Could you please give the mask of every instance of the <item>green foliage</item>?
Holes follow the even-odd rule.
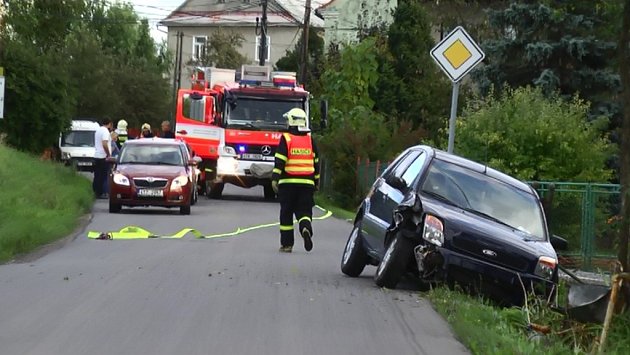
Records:
[[[442,124],[442,118],[448,115],[450,96],[450,85],[430,56],[430,50],[435,44],[431,35],[432,31],[430,22],[422,5],[416,1],[400,1],[394,13],[394,21],[387,32],[387,50],[382,52],[378,85],[373,96],[377,102],[377,108],[384,113],[399,119],[413,122],[416,127],[421,127],[433,137]]]
[[[440,287],[430,291],[427,296],[437,311],[447,319],[457,336],[469,349],[474,354],[587,354],[592,353],[602,329],[601,325],[579,323],[566,319],[558,313],[550,309],[546,301],[530,297],[527,307],[497,308],[483,298],[468,295],[461,292]],[[630,326],[630,311],[613,318],[605,350],[606,354],[625,354],[630,346],[629,330]],[[546,335],[541,335],[528,330],[528,323],[549,327],[550,333]],[[562,308],[566,299],[567,285],[561,282],[559,292],[564,297],[558,297]]]
[[[240,34],[229,30],[218,28],[209,37],[203,53],[198,61],[192,61],[188,64],[196,64],[204,66],[213,66],[221,68],[234,69],[238,69],[244,64],[248,62],[247,58],[240,54],[238,50],[242,45],[244,41],[244,37]]]
[[[319,93],[320,89],[316,86],[322,71],[322,66],[324,59],[324,44],[323,33],[316,28],[312,27],[309,29],[308,52],[308,61],[307,74],[306,78],[299,78],[300,82],[303,82],[308,90],[313,93]],[[300,62],[303,43],[303,37],[300,37],[294,48],[287,51],[285,56],[281,58],[276,62],[275,69],[281,71],[291,71],[300,74],[301,64]]]
[[[541,89],[528,87],[515,89],[505,89],[498,98],[489,97],[471,102],[458,122],[456,140],[456,153],[480,162],[486,162],[492,167],[523,180],[594,182],[606,181],[611,175],[611,171],[604,166],[611,150],[608,140],[599,136],[599,128],[607,123],[604,117],[589,123],[586,119],[589,106],[577,97],[568,103],[556,94],[545,95]]]
[[[7,134],[7,143],[19,149],[39,153],[45,147],[55,145],[60,131],[66,128],[74,117],[99,118],[108,116],[115,120],[125,117],[132,128],[146,121],[155,124],[168,117],[169,85],[164,76],[169,66],[169,54],[163,49],[159,52],[149,33],[148,23],[140,20],[129,4],[116,3],[112,5],[102,1],[73,0],[55,1],[7,1],[0,34],[1,47],[0,60],[7,76],[5,119],[0,122],[0,130]]]
[[[362,192],[358,189],[356,177],[357,169],[357,158],[376,160],[380,159],[387,160],[409,145],[418,144],[422,138],[426,136],[426,132],[420,129],[414,129],[411,122],[389,118],[374,110],[375,101],[370,95],[378,82],[379,74],[378,51],[377,38],[370,37],[356,45],[345,46],[338,57],[331,62],[322,76],[322,86],[327,88],[326,92],[329,105],[330,128],[320,140],[323,154],[327,161],[329,172],[332,177],[333,198],[344,207],[353,207],[362,196]]]
[[[549,1],[541,4],[537,2],[527,3],[515,2],[505,9],[488,11],[489,21],[494,33],[490,40],[481,42],[487,56],[483,67],[473,73],[483,92],[487,93],[492,85],[500,89],[505,83],[512,87],[531,85],[541,86],[546,94],[558,91],[567,98],[576,94],[592,103],[593,118],[605,113],[610,119],[618,113],[618,108],[613,99],[620,88],[620,78],[612,66],[616,47],[615,42],[611,41],[611,29],[604,19],[612,13],[610,5],[603,6],[601,1],[563,2]]]
[[[3,41],[4,50],[1,61],[5,69],[5,118],[0,121],[0,130],[6,133],[6,142],[25,151],[40,152],[45,148],[55,143],[61,131],[67,127],[74,112],[74,99],[71,93],[71,83],[63,56],[53,51],[38,54],[38,49],[34,45],[12,41]]]
[[[0,196],[0,262],[6,261],[20,254],[26,253],[36,248],[68,235],[75,228],[78,218],[90,209],[93,199],[90,181],[84,177],[75,173],[71,169],[52,163],[39,161],[38,159],[0,144],[0,188],[3,192]]]

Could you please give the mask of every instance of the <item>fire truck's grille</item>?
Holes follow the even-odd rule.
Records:
[[[237,154],[259,154],[265,157],[273,157],[276,151],[276,147],[273,145],[249,145],[227,144],[234,148]],[[244,147],[244,152],[239,149],[240,145]]]
[[[135,178],[133,179],[135,186],[140,187],[161,188],[165,187],[167,184],[168,180],[159,178]]]

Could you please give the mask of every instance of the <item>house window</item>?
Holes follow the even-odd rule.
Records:
[[[204,56],[207,39],[207,36],[194,36],[193,39],[193,60],[198,60]]]
[[[255,61],[259,61],[260,60],[259,56],[261,43],[261,36],[257,36],[256,38],[255,55]],[[267,40],[267,48],[266,61],[270,61],[270,53],[271,45],[270,36],[266,36]]]

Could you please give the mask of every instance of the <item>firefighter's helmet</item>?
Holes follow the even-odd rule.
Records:
[[[302,128],[306,128],[307,124],[305,111],[299,108],[294,108],[284,114],[284,117],[287,118],[289,126],[294,127]]]
[[[128,124],[126,120],[122,119],[118,121],[117,125],[117,129],[120,130],[126,130],[128,126]]]

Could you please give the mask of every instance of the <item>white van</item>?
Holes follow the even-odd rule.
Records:
[[[95,150],[94,138],[96,129],[100,126],[97,122],[86,120],[73,120],[69,130],[60,134],[59,145],[62,161],[67,165],[71,165],[80,170],[93,170]]]

